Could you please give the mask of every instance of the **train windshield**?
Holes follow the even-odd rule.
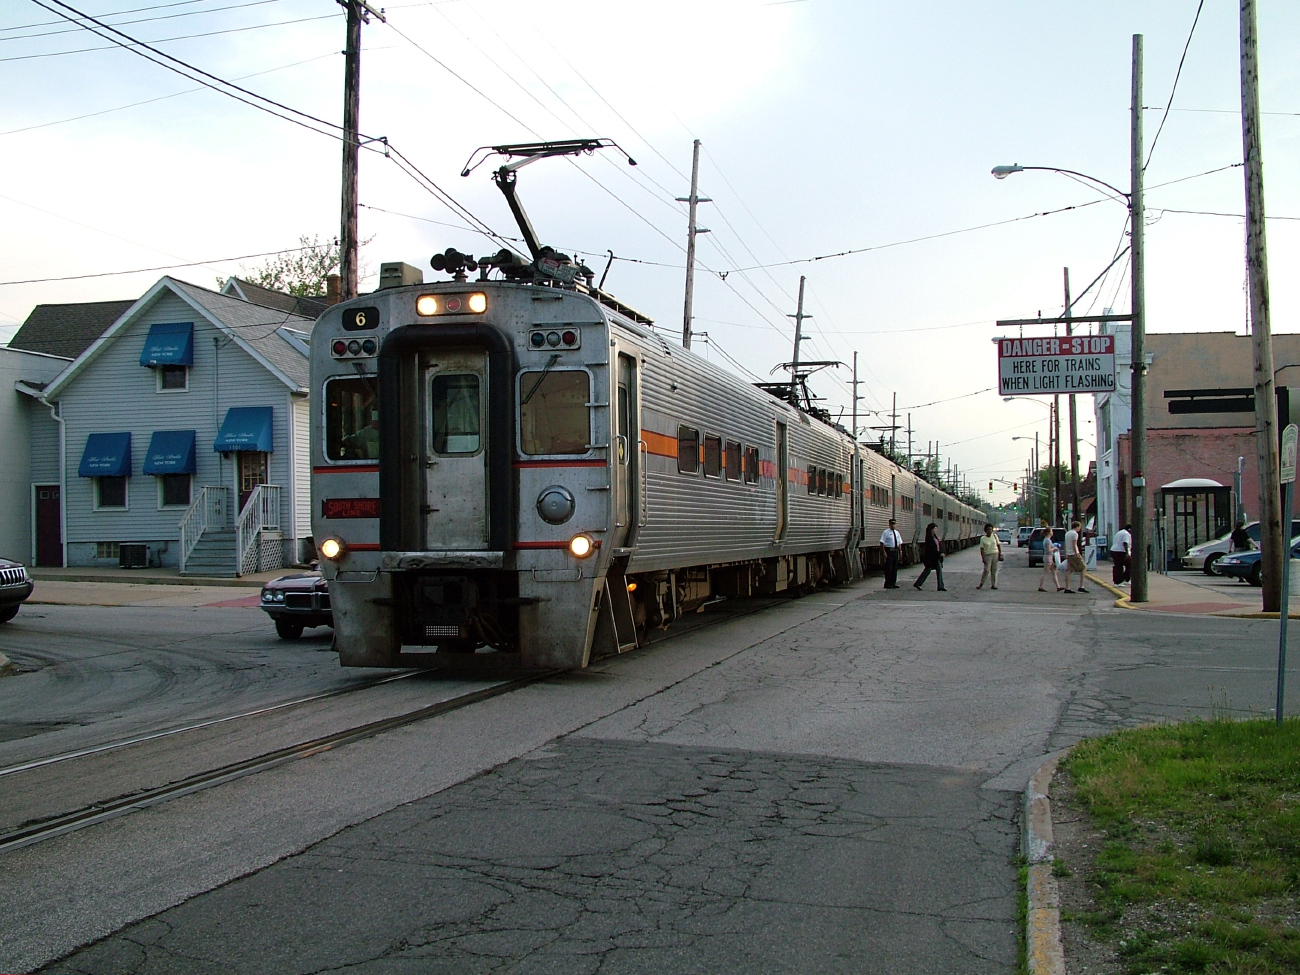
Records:
[[[554,371],[527,371],[522,373],[520,383],[520,446],[523,453],[529,455],[586,454],[589,449],[590,425],[588,407],[590,399],[590,377],[585,371],[558,370]]]
[[[328,380],[325,390],[326,412],[325,449],[329,460],[377,460],[379,455],[378,404],[378,384],[375,378],[343,377]]]
[[[434,377],[431,390],[432,411],[433,449],[438,454],[472,454],[478,451],[480,443],[480,410],[479,377],[475,375],[457,375],[441,374]]]

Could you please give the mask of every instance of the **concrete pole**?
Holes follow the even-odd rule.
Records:
[[[1077,413],[1076,395],[1072,393],[1068,396],[1069,447],[1072,507],[1072,518],[1081,521],[1080,504]],[[1071,298],[1068,266],[1064,270],[1064,281],[1065,315],[1068,319],[1071,315]],[[1067,339],[1072,336],[1072,325],[1068,320],[1065,325]]]
[[[345,60],[342,181],[341,193],[340,270],[341,299],[345,301],[356,297],[358,290],[358,224],[359,88],[362,0],[346,0],[347,18]]]
[[[1254,370],[1255,416],[1259,475],[1263,594],[1263,610],[1274,613],[1280,610],[1283,561],[1288,539],[1284,537],[1279,490],[1279,449],[1277,404],[1275,395],[1268,280],[1258,86],[1257,31],[1254,0],[1241,0],[1240,21],[1241,91],[1248,266]]]
[[[689,207],[688,240],[686,263],[686,273],[684,315],[682,338],[683,348],[691,349],[693,313],[693,295],[697,229],[698,181],[700,146],[700,140],[696,139],[693,144],[693,157],[690,195],[688,199]]]
[[[1132,314],[1131,335],[1132,352],[1131,423],[1130,432],[1133,503],[1133,553],[1131,571],[1130,602],[1148,601],[1148,539],[1149,535],[1145,477],[1146,457],[1145,375],[1144,217],[1143,188],[1143,139],[1142,110],[1143,58],[1142,35],[1134,34],[1132,41],[1131,169],[1130,219],[1131,243]]]

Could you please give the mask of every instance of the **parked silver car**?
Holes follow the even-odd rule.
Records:
[[[1182,568],[1189,570],[1200,569],[1207,575],[1215,574],[1213,565],[1230,550],[1230,532],[1221,537],[1190,548],[1181,560]],[[1245,529],[1253,544],[1257,549],[1260,543],[1260,522],[1254,521],[1246,524]],[[1292,521],[1292,536],[1300,535],[1300,519]]]

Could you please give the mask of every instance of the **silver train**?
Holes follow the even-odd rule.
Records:
[[[336,644],[342,665],[383,667],[494,661],[525,669],[582,668],[594,656],[636,648],[649,628],[662,627],[716,598],[803,591],[851,580],[878,560],[880,534],[894,516],[905,539],[905,560],[913,559],[926,523],[935,522],[949,551],[970,544],[981,534],[983,515],[871,450],[861,449],[844,433],[658,336],[644,317],[593,287],[547,280],[488,280],[486,268],[478,279],[391,286],[328,309],[314,328],[311,359],[313,532],[331,590]]]

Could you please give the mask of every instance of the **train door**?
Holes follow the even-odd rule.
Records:
[[[615,530],[613,544],[617,547],[626,547],[635,530],[638,499],[637,480],[641,462],[640,453],[636,360],[630,356],[619,353],[618,358],[615,410],[616,414],[616,438],[615,475],[617,488]]]
[[[779,541],[785,538],[787,522],[788,492],[788,468],[787,425],[777,421],[776,428],[776,470],[775,474],[776,492],[776,524],[775,539]]]
[[[425,398],[425,502],[424,506],[425,546],[428,550],[485,550],[488,545],[485,410],[487,399],[487,363],[485,354],[468,351],[438,353],[424,363],[422,388]]]

